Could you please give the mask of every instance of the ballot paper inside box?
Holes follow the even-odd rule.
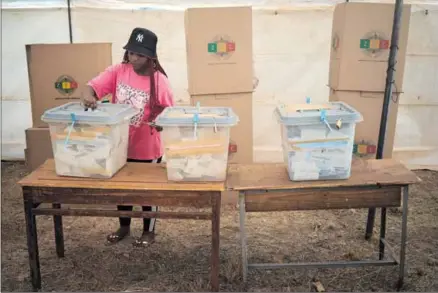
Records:
[[[87,177],[98,178],[110,178],[126,164],[129,138],[129,123],[131,118],[139,112],[128,105],[106,104],[99,104],[96,110],[86,110],[78,103],[69,103],[46,111],[41,119],[49,125],[55,164],[56,173],[61,176]]]
[[[167,164],[166,164],[168,179],[172,181],[224,181],[226,177],[230,137],[230,128],[238,123],[238,118],[233,112],[231,108],[221,107],[198,107],[175,107],[167,108],[157,119],[156,124],[163,127],[162,140]]]
[[[281,130],[283,153],[284,160],[288,170],[289,176],[292,181],[346,179],[350,177],[351,171],[351,165],[355,132],[355,125],[362,120],[361,114],[343,102],[335,102],[322,105],[314,105],[310,104],[285,106],[281,105],[276,108],[276,114],[281,126]]]

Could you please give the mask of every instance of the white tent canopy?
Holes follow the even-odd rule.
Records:
[[[315,102],[328,100],[328,72],[333,4],[344,1],[264,0],[243,1],[233,0],[157,0],[153,1],[89,0],[72,0],[73,42],[113,42],[113,62],[120,62],[122,55],[122,47],[132,28],[136,26],[144,26],[156,31],[159,37],[159,52],[160,58],[167,71],[178,101],[188,103],[183,11],[186,7],[206,5],[233,5],[254,4],[253,32],[254,38],[254,62],[255,72],[260,82],[254,96],[254,151],[256,161],[282,161],[279,128],[271,115],[275,105],[280,101],[286,103],[303,102],[307,95]],[[400,99],[394,151],[396,157],[414,168],[438,168],[438,134],[432,127],[438,124],[438,1],[404,1],[413,4],[405,70],[404,91]],[[29,89],[24,45],[34,43],[69,43],[67,8],[66,1],[3,1],[2,22],[2,159],[22,158],[25,145],[24,130],[31,126]],[[372,1],[393,3],[392,0]]]

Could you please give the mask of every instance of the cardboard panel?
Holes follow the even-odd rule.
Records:
[[[231,128],[231,134],[230,143],[231,147],[229,159],[230,163],[253,163],[253,128],[252,105],[252,93],[242,93],[240,94],[214,95],[198,96],[191,96],[191,102],[193,106],[199,101],[201,106],[231,107],[239,118],[239,124]]]
[[[377,148],[383,103],[384,96],[384,92],[370,92],[348,91],[337,91],[331,90],[330,97],[330,101],[342,101],[350,105],[362,114],[364,120],[356,125],[355,136],[355,147],[354,149],[355,155],[365,158],[375,158]],[[383,158],[391,158],[392,156],[397,118],[399,94],[394,93],[389,105],[386,133],[386,137],[384,145]]]
[[[394,11],[395,4],[369,3],[355,3],[349,2],[336,5],[334,13],[332,33],[332,44],[330,57],[329,82],[330,87],[336,90],[384,91],[386,79],[387,63],[389,55]],[[402,92],[402,87],[411,9],[411,5],[404,5],[399,36],[399,49],[397,53],[397,61],[395,75],[395,86],[397,92]]]
[[[25,151],[25,156],[26,164],[29,170],[32,171],[36,169],[48,159],[53,157],[52,146],[50,136],[50,132],[48,128],[30,128],[25,130],[26,139],[26,143],[27,147]]]
[[[218,7],[216,8],[188,8],[185,13],[185,23],[189,93],[192,95],[221,94],[253,91],[253,74],[252,57],[253,53],[252,36],[252,7]]]
[[[111,43],[97,43],[87,44],[42,44],[26,45],[27,60],[30,86],[31,103],[33,127],[47,127],[47,124],[41,121],[41,117],[45,110],[73,101],[77,101],[81,98],[83,90],[87,82],[112,64],[112,47]]]
[[[331,50],[330,53],[330,60],[335,60],[339,59],[341,55],[342,47],[340,44],[341,38],[340,40],[341,35],[339,35],[343,30],[344,23],[345,17],[345,5],[337,5],[333,13],[332,28]]]

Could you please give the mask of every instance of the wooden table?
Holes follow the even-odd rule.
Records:
[[[58,257],[64,257],[64,246],[62,220],[62,216],[78,216],[111,217],[127,216],[135,218],[190,219],[210,220],[212,224],[211,279],[211,291],[219,291],[219,252],[221,191],[225,189],[225,182],[211,183],[173,183],[167,181],[166,170],[163,165],[129,163],[111,179],[99,179],[60,177],[55,174],[53,160],[48,160],[43,165],[19,182],[22,187],[26,223],[27,227],[27,241],[32,285],[34,290],[41,289],[41,280],[38,250],[36,215],[53,215],[55,230],[56,249]],[[62,208],[61,204],[102,205],[136,205],[190,207],[201,208],[210,207],[212,212],[148,212],[89,209]],[[53,208],[41,208],[40,203],[51,203]]]
[[[405,269],[405,250],[407,234],[408,186],[419,181],[415,174],[396,161],[390,160],[362,160],[358,159],[353,161],[352,168],[352,176],[347,180],[295,182],[290,181],[287,173],[286,166],[282,164],[264,164],[236,165],[230,168],[227,187],[232,190],[239,191],[240,223],[243,278],[246,283],[249,268],[269,269],[289,267],[294,268],[354,267],[376,265],[399,265],[399,272],[398,287],[402,287]],[[379,260],[344,261],[308,263],[285,263],[277,264],[273,263],[249,264],[247,256],[247,244],[245,226],[245,220],[246,212],[264,212],[333,209],[370,208],[373,207],[381,207],[381,223],[379,247]],[[385,239],[386,225],[386,207],[399,207],[402,199],[402,218],[401,247],[398,259]],[[389,259],[385,259],[385,248],[387,249]]]

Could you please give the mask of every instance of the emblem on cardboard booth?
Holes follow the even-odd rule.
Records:
[[[228,58],[235,52],[236,48],[236,43],[228,36],[217,36],[209,43],[208,44],[208,53],[216,56],[222,59],[227,58]]]
[[[363,141],[356,142],[354,143],[353,148],[353,154],[359,157],[367,157],[371,155],[375,155],[377,150],[377,146],[374,143],[362,140]]]
[[[235,153],[237,153],[237,144],[233,141],[231,140],[229,144],[228,150],[229,154],[229,155]]]
[[[66,75],[62,75],[57,79],[55,83],[55,87],[60,94],[65,95],[71,95],[78,87],[78,85],[76,81],[70,76]]]
[[[376,32],[370,32],[365,35],[361,40],[360,38],[360,48],[363,52],[369,56],[373,57],[377,57],[383,53],[385,51],[389,49],[390,40],[382,33]]]

